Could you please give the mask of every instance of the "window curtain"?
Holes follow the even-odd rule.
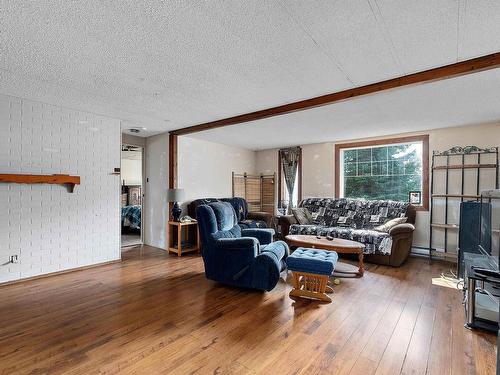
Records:
[[[300,147],[293,147],[279,150],[281,163],[284,176],[285,183],[290,199],[288,206],[289,213],[293,204],[292,198],[295,187],[295,182],[298,170],[298,165],[301,151]]]

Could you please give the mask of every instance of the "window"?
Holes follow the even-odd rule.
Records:
[[[284,163],[282,155],[281,150],[278,153],[278,207],[281,208],[293,207],[297,207],[301,199],[302,182],[301,155],[302,155],[301,150],[298,146],[297,148],[298,156],[298,160],[296,168],[296,172],[294,181],[294,185],[292,197],[291,198],[286,185],[283,163]]]
[[[281,185],[282,200],[283,202],[292,203],[292,207],[297,207],[299,202],[299,191],[298,187],[299,181],[299,174],[297,173],[295,178],[293,194],[292,198],[290,198],[288,190],[286,187],[286,185],[283,174],[281,174]]]
[[[422,197],[420,207],[427,209],[428,205],[428,136],[417,136],[377,141],[343,144],[336,145],[336,195],[343,197],[375,199],[386,199],[400,201],[408,201],[412,191],[412,199]]]

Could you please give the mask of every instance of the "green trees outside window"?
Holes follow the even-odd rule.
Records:
[[[422,142],[409,143],[342,150],[343,169],[341,174],[343,179],[344,197],[357,198],[393,200],[398,201],[408,201],[409,191],[422,191]]]

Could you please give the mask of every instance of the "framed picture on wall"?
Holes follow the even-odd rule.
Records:
[[[140,205],[141,203],[141,187],[129,187],[128,195],[129,205]]]
[[[409,202],[414,205],[419,205],[422,203],[421,198],[421,191],[410,191],[409,194]]]

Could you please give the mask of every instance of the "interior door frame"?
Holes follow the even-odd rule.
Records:
[[[141,224],[140,237],[141,245],[144,245],[144,235],[145,231],[144,226],[145,222],[144,218],[145,206],[145,187],[146,175],[145,171],[146,167],[145,158],[145,145],[140,144],[136,144],[132,142],[126,142],[122,136],[122,140],[120,146],[120,202],[120,249],[122,249],[123,245],[121,242],[122,229],[121,224],[121,198],[122,176],[122,167],[123,169],[122,160],[122,148],[125,144],[125,146],[141,147]]]

